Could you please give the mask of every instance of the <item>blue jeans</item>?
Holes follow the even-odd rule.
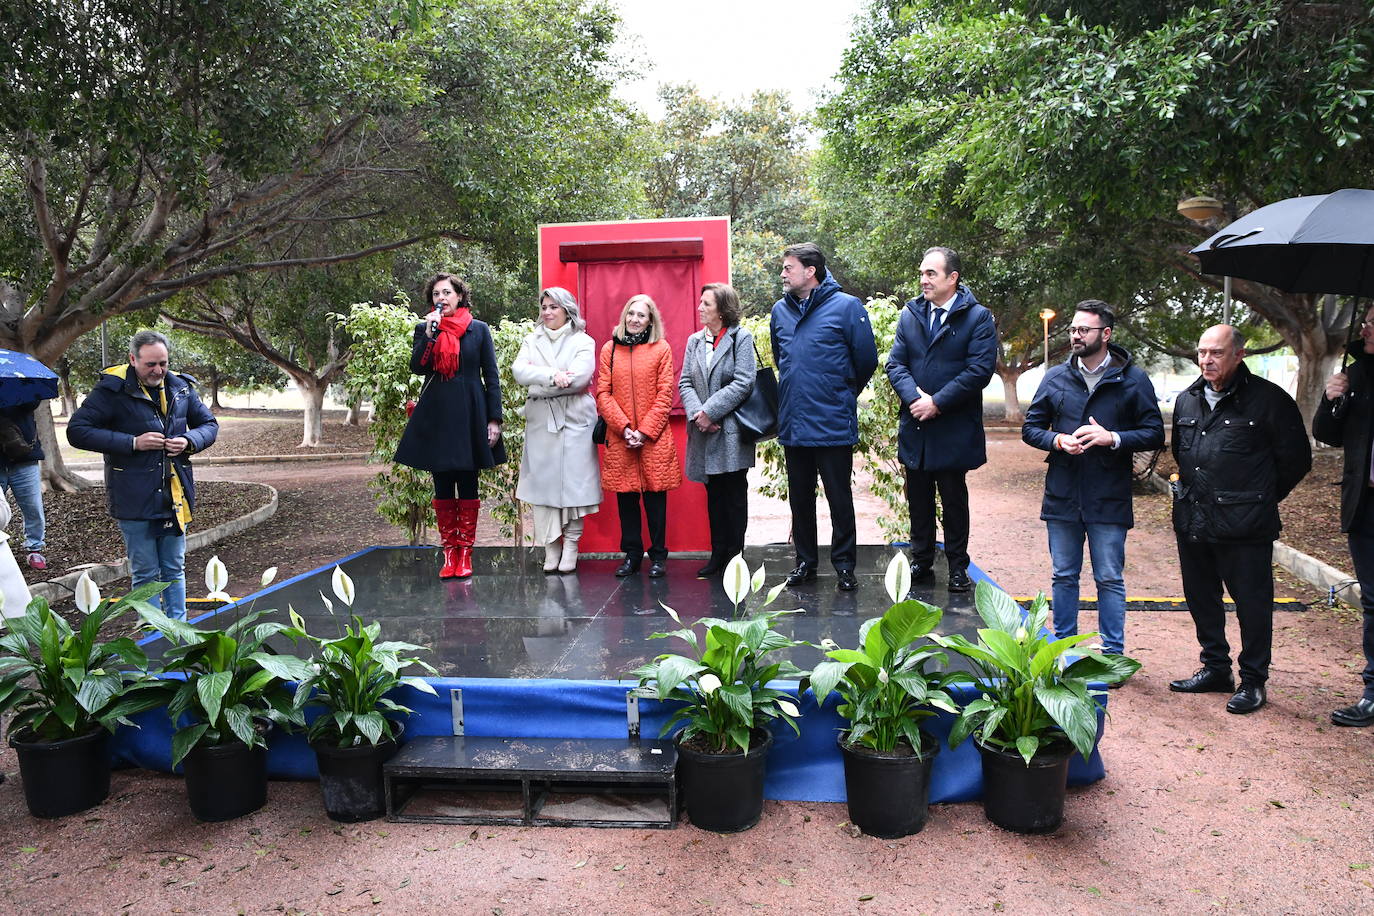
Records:
[[[1123,576],[1125,542],[1128,528],[1124,525],[1052,520],[1047,523],[1053,571],[1052,598],[1053,621],[1056,638],[1076,635],[1079,604],[1079,579],[1083,561],[1083,544],[1086,536],[1089,547],[1098,599],[1098,628],[1106,652],[1120,654],[1124,652],[1125,592]]]
[[[40,466],[38,461],[13,464],[0,463],[0,494],[6,487],[11,491],[23,517],[25,534],[23,550],[27,552],[41,551],[45,545],[45,521],[42,497]]]
[[[153,534],[153,526],[161,523],[145,520],[117,520],[124,540],[131,567],[132,586],[136,587],[149,582],[166,582],[169,586],[160,593],[162,612],[171,619],[186,620],[184,567],[185,535],[180,533]]]

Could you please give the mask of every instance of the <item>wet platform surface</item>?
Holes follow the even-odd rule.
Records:
[[[704,563],[702,555],[669,558],[665,578],[647,578],[647,561],[639,574],[620,580],[613,575],[620,558],[582,559],[575,574],[544,576],[541,549],[475,548],[473,578],[466,580],[439,580],[441,557],[437,548],[378,547],[341,559],[340,564],[355,583],[354,611],[366,621],[380,620],[383,639],[412,642],[433,649],[429,660],[442,676],[615,680],[659,653],[683,651],[680,640],[648,640],[649,634],[677,628],[661,605],[672,607],[685,623],[704,617],[731,617],[733,608],[718,578],[702,581],[695,573]],[[818,580],[782,591],[769,609],[801,611],[782,620],[779,629],[793,638],[817,644],[826,637],[845,647],[856,646],[861,622],[880,615],[891,605],[882,582],[893,547],[859,547],[858,590],[841,592],[823,550]],[[245,607],[276,609],[270,619],[285,619],[288,606],[305,618],[310,633],[336,634],[350,611],[333,596],[330,565],[249,596],[200,621],[201,626],[224,626]],[[917,586],[917,596],[946,611],[939,632],[972,634],[982,624],[973,607],[973,595],[948,593],[943,556],[937,558],[935,582]],[[752,570],[764,563],[767,581],[763,590],[745,601],[745,611],[754,611],[794,564],[791,546],[748,547],[745,556]],[[791,661],[808,669],[823,658],[817,649],[802,647],[792,651]],[[151,656],[159,655],[159,640],[145,645]],[[962,657],[951,656],[950,667],[961,667]],[[321,593],[333,602],[333,613],[326,609]],[[974,579],[985,578],[977,569],[969,569]],[[287,641],[278,648],[293,651]]]

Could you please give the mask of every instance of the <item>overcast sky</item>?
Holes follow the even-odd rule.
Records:
[[[621,87],[617,93],[653,118],[661,117],[662,109],[655,98],[658,85],[665,82],[694,82],[704,94],[736,100],[758,90],[788,89],[795,105],[807,111],[815,107],[815,91],[830,86],[847,43],[852,18],[861,10],[864,0],[611,0],[623,16],[620,54],[639,63],[644,79]]]

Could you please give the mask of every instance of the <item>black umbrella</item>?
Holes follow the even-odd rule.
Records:
[[[1289,292],[1374,296],[1374,190],[1344,189],[1333,193],[1286,199],[1253,211],[1224,228],[1191,251],[1200,258],[1202,272],[1256,281]]]

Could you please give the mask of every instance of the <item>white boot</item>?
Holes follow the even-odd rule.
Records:
[[[563,542],[561,559],[558,565],[559,573],[570,573],[575,571],[578,557],[578,547],[584,527],[584,520],[580,518],[569,522],[563,529]]]
[[[556,538],[546,544],[546,548],[543,570],[544,574],[551,574],[559,571],[559,562],[564,548],[561,538]]]

